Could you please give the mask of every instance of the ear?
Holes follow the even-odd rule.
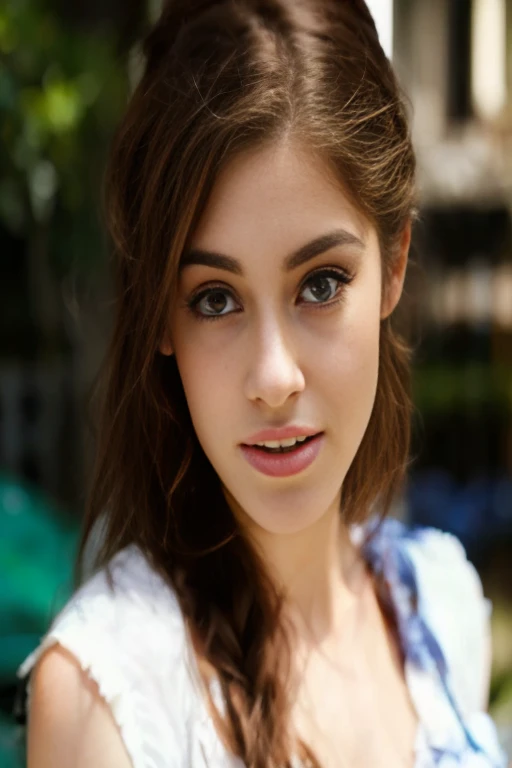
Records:
[[[160,343],[158,348],[160,353],[165,356],[172,356],[173,352],[173,349],[168,333],[165,333]]]
[[[398,252],[391,267],[387,285],[384,292],[381,310],[381,319],[387,318],[394,310],[398,303],[402,293],[406,272],[411,236],[412,224],[409,219],[402,233],[400,240]]]

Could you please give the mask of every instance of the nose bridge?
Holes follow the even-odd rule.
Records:
[[[267,304],[260,312],[253,325],[248,346],[248,365],[246,383],[246,395],[251,400],[260,399],[275,407],[281,405],[292,392],[300,391],[305,386],[298,356],[298,340],[294,335],[293,328],[285,313],[277,313]]]

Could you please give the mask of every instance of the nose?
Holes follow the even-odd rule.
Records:
[[[272,408],[278,408],[283,405],[292,394],[302,391],[305,386],[305,379],[297,359],[296,346],[287,339],[283,329],[267,323],[258,333],[257,338],[248,345],[247,353],[249,361],[249,365],[245,383],[245,394],[250,401],[260,401]]]

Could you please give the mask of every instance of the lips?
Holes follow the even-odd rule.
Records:
[[[289,452],[268,452],[256,446],[241,445],[240,449],[244,457],[251,466],[262,474],[277,478],[295,475],[307,469],[315,460],[321,451],[326,439],[322,433],[296,446]]]

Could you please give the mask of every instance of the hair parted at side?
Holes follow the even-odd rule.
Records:
[[[181,254],[201,215],[220,170],[238,153],[278,142],[294,141],[326,160],[360,211],[374,224],[379,237],[385,286],[404,229],[415,213],[415,161],[404,102],[390,64],[382,50],[371,15],[362,0],[169,0],[142,43],[146,66],[112,143],[105,188],[106,215],[113,246],[117,295],[113,331],[97,387],[99,402],[94,470],[87,505],[81,552],[95,523],[104,517],[103,542],[97,565],[104,564],[122,547],[136,542],[176,591],[198,657],[216,670],[226,706],[224,717],[213,711],[220,735],[249,768],[290,765],[290,743],[287,725],[289,705],[279,674],[287,644],[279,619],[280,598],[255,551],[237,529],[215,473],[196,438],[174,355],[164,358],[158,351],[174,296]],[[411,408],[409,385],[409,349],[387,319],[381,322],[379,373],[375,403],[365,435],[343,484],[340,513],[347,523],[364,520],[376,506],[384,517],[401,484],[408,463]],[[305,744],[302,756],[319,765]]]

